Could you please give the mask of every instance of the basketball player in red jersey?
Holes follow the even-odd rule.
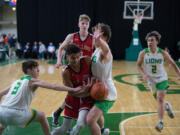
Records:
[[[79,22],[78,24],[79,28],[79,32],[69,34],[60,46],[58,52],[58,57],[57,61],[56,68],[59,68],[61,65],[62,59],[62,55],[64,50],[68,45],[73,43],[74,44],[78,46],[81,50],[83,56],[87,56],[91,57],[91,56],[93,52],[93,36],[88,32],[90,21],[90,17],[85,14],[83,14],[79,16]],[[65,102],[63,102],[61,106],[52,114],[53,119],[52,123],[54,126],[58,126],[58,119],[65,106]],[[66,62],[62,61],[64,62],[62,63],[68,63]]]
[[[94,103],[93,99],[89,96],[89,93],[87,89],[86,91],[80,92],[68,92],[68,93],[65,100],[65,106],[63,123],[60,127],[56,128],[52,131],[52,135],[63,135],[70,129],[72,122],[73,119],[77,119],[77,123],[74,130],[76,131],[74,132],[78,132],[85,126],[85,122],[87,114],[90,109],[93,105]],[[91,69],[90,64],[91,66],[91,61],[90,57],[80,57],[81,55],[81,51],[79,47],[75,45],[68,45],[66,49],[67,57],[69,64],[65,66],[65,67],[62,72],[63,82],[65,86],[74,87],[72,88],[83,85],[84,82],[88,82],[88,81],[91,76]]]
[[[91,57],[91,56],[93,52],[93,38],[92,33],[91,35],[88,31],[91,19],[90,21],[90,19],[88,15],[84,14],[83,14],[79,16],[79,21],[78,25],[79,29],[79,32],[68,34],[64,41],[63,42],[59,47],[58,53],[58,57],[57,61],[56,68],[59,68],[61,66],[62,58],[62,53],[66,46],[68,46],[68,45],[73,43],[74,44],[79,46],[82,52],[82,56],[87,56]]]

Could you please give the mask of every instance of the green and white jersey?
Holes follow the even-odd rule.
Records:
[[[113,56],[111,59],[108,63],[104,64],[100,62],[100,57],[101,49],[99,48],[97,48],[94,52],[92,56],[92,63],[91,68],[93,76],[97,77],[98,79],[106,84],[109,90],[109,92],[107,98],[105,100],[113,101],[114,100],[117,98],[117,94],[116,87],[115,88],[114,83],[112,79],[112,66]]]
[[[25,109],[29,108],[29,106],[33,98],[34,94],[34,92],[33,91],[29,89],[28,85],[29,81],[29,80],[33,77],[25,75],[27,76],[22,77],[14,82],[11,86],[11,87],[8,93],[2,103],[1,106],[4,106],[17,109]]]
[[[164,68],[164,58],[162,54],[162,49],[158,48],[157,49],[155,53],[153,53],[147,48],[145,49],[144,64],[144,70],[145,72],[150,78],[151,79],[158,83],[159,82],[166,80],[167,80],[167,74]]]

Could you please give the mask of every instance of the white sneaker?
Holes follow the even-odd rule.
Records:
[[[173,112],[171,104],[169,102],[165,102],[166,107],[166,111],[167,111],[169,117],[172,119],[175,117],[174,112]]]
[[[163,122],[158,122],[158,123],[155,127],[156,130],[160,132],[163,130]]]
[[[110,133],[110,132],[109,128],[102,128],[101,131],[102,135],[109,135]]]

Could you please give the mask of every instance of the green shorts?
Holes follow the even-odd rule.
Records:
[[[114,101],[102,100],[104,101],[96,101],[94,105],[100,109],[103,113],[107,113],[114,104],[116,102]]]
[[[156,90],[158,91],[163,90],[167,90],[169,86],[168,85],[168,80],[164,80],[166,81],[163,81],[159,83],[156,84]]]

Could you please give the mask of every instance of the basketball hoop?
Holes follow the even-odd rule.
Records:
[[[143,17],[143,15],[142,14],[138,14],[134,16],[136,17],[135,18],[134,23],[139,24],[141,24]]]

